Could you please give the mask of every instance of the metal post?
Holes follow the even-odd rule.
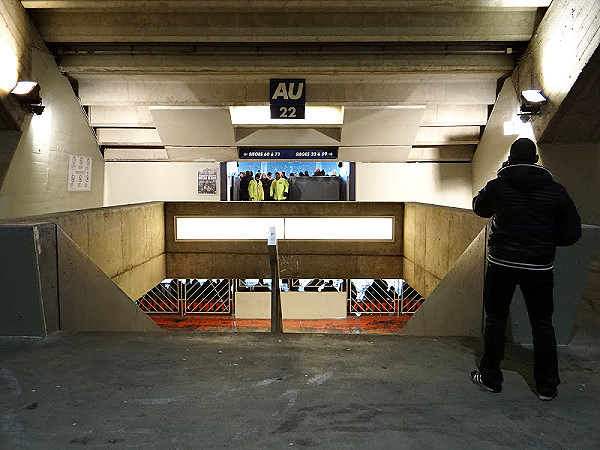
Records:
[[[271,272],[272,287],[271,292],[271,333],[283,333],[283,326],[279,278],[278,253],[276,240],[269,239],[268,249]]]

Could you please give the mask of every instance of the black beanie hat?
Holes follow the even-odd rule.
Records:
[[[531,140],[527,138],[519,138],[511,145],[509,158],[511,164],[524,163],[534,164],[538,161],[536,144]]]

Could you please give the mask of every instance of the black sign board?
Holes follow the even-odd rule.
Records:
[[[305,119],[306,88],[306,79],[277,79],[270,79],[270,103],[271,119]]]
[[[294,161],[301,160],[314,160],[337,159],[338,153],[338,149],[313,149],[309,150],[305,149],[245,149],[239,148],[239,160],[290,160]]]

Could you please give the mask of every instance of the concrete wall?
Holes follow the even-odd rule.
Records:
[[[484,273],[486,261],[486,229],[482,229],[478,235],[462,254],[444,278],[427,298],[426,302],[421,306],[402,330],[402,334],[426,336],[466,336],[477,337],[481,336],[482,328]]]
[[[3,289],[0,299],[0,335],[17,336],[43,336],[56,330],[73,331],[160,331],[159,327],[142,311],[127,296],[62,230],[52,223],[42,223],[27,225],[0,225],[0,279]]]
[[[323,202],[307,203],[286,201],[288,202],[165,203],[165,227],[168,277],[229,278],[264,278],[270,275],[266,239],[262,241],[176,242],[174,234],[174,216],[259,217],[288,217],[391,216],[395,218],[395,242],[373,242],[279,241],[278,246],[280,261],[280,273],[282,278],[402,278],[403,217],[404,203],[342,202]]]
[[[44,51],[34,48],[32,52],[32,79],[40,83],[42,100],[46,108],[42,115],[30,117],[23,127],[22,134],[0,190],[0,218],[14,217],[103,206],[104,161],[86,119],[66,77],[62,76],[52,56]],[[92,186],[90,192],[71,192],[67,191],[68,175],[68,162],[70,154],[88,156],[92,158]]]
[[[597,50],[600,43],[600,3],[596,0],[553,0],[531,40],[526,51],[520,59],[512,77],[518,92],[527,89],[541,89],[548,100],[541,114],[532,124],[539,142],[553,143],[558,138],[566,142],[576,140],[588,140],[596,134],[598,118],[596,106],[597,100],[588,105],[592,111],[582,110],[582,114],[572,115],[568,110],[566,116],[559,117],[563,104],[567,100],[574,85],[579,82],[579,78],[584,68]],[[591,82],[587,87],[588,97],[597,99],[597,83]],[[557,127],[569,131],[563,134],[554,132]],[[577,100],[581,106],[586,102],[586,97]]]
[[[361,201],[385,201],[418,202],[465,208],[470,207],[471,198],[471,167],[469,163],[356,163],[356,200]]]
[[[541,162],[553,173],[555,180],[564,185],[575,202],[583,223],[595,225],[600,225],[600,203],[597,198],[597,191],[600,184],[600,144],[578,145],[558,145],[542,144],[539,149]],[[600,246],[596,246],[595,252],[588,275],[588,284],[584,297],[583,308],[600,311]]]
[[[62,230],[58,227],[56,236],[58,259],[58,295],[60,307],[60,329],[66,331],[161,331],[160,327],[137,306],[128,297]]]
[[[165,277],[165,256],[164,211],[162,202],[138,205],[84,210],[7,220],[3,222],[16,223],[28,223],[51,222],[56,223],[66,234],[87,255],[128,295],[133,299],[137,299]]]
[[[470,210],[436,206],[414,203],[406,203],[404,214],[404,247],[403,270],[404,279],[423,296],[427,297],[447,274],[464,251],[471,243],[488,221],[478,217]]]
[[[220,177],[219,164],[187,162],[107,162],[105,168],[106,172],[105,183],[105,195],[104,202],[105,206],[156,201],[220,201]],[[197,187],[197,170],[203,168],[215,168],[217,175],[217,192],[213,195],[199,195]]]

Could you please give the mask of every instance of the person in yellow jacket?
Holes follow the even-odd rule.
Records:
[[[260,180],[260,173],[257,173],[254,179],[250,181],[248,188],[249,198],[252,201],[264,201],[264,192],[262,183]]]
[[[278,171],[275,176],[275,180],[271,184],[270,192],[273,199],[277,201],[282,200],[286,200],[288,196],[289,184],[287,180],[281,177],[281,175]]]

